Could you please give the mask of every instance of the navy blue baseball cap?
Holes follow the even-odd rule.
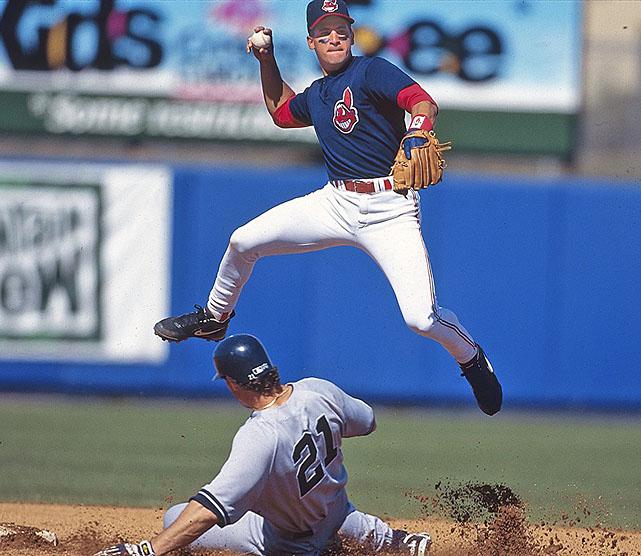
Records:
[[[351,25],[355,21],[350,17],[346,3],[342,0],[314,0],[307,5],[307,24],[308,32],[323,19],[329,16],[337,16],[346,19]]]
[[[219,343],[214,352],[213,357],[216,373],[214,379],[229,377],[238,384],[246,385],[261,378],[268,372],[277,368],[272,363],[263,345],[255,336],[248,334],[237,334],[228,337]]]

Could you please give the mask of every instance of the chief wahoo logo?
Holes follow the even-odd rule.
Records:
[[[336,128],[343,134],[348,134],[352,132],[359,120],[357,107],[353,106],[353,95],[350,88],[346,86],[342,98],[335,103],[334,110],[333,122]]]
[[[338,10],[338,5],[337,0],[324,0],[323,7],[322,5],[322,10],[326,11],[327,12],[333,12]]]

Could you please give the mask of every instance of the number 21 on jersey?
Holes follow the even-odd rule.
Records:
[[[325,467],[329,465],[337,455],[338,451],[334,444],[332,433],[329,423],[325,415],[321,415],[317,421],[316,426],[316,432],[320,435],[316,437],[309,432],[305,432],[299,441],[295,445],[292,455],[294,462],[298,468],[297,476],[300,496],[303,497],[321,481],[325,474]],[[317,462],[321,441],[325,446],[325,458],[321,461]]]

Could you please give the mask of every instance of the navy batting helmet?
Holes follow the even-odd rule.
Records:
[[[213,358],[217,373],[215,378],[229,377],[235,382],[242,385],[246,385],[259,379],[270,371],[276,369],[272,363],[263,345],[256,337],[249,334],[237,334],[228,337],[219,343],[214,352]]]

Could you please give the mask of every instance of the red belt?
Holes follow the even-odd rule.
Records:
[[[388,190],[392,190],[393,188],[392,178],[382,178],[384,179],[372,180],[332,180],[331,182],[334,187],[351,192],[362,193],[371,193]]]

